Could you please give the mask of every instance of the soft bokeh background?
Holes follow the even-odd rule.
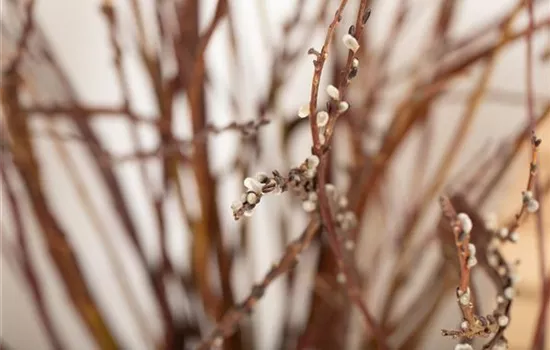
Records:
[[[76,161],[82,169],[102,226],[94,225],[78,203],[77,193],[55,155],[52,142],[43,137],[37,141],[52,207],[60,216],[92,282],[94,294],[120,337],[128,349],[150,349],[152,345],[143,343],[135,321],[136,316],[145,320],[154,333],[161,331],[149,289],[142,288],[146,276],[135,268],[136,258],[125,240],[121,226],[109,203],[105,203],[105,190],[78,144],[71,144],[70,151],[79,154]],[[103,105],[113,105],[120,101],[104,19],[99,10],[100,0],[37,0],[37,18],[74,82],[82,100]],[[265,1],[237,0],[230,3],[237,22],[239,47],[247,64],[236,73],[228,69],[233,63],[225,59],[228,49],[224,37],[228,32],[224,23],[220,26],[206,52],[214,88],[209,91],[209,105],[216,124],[222,125],[234,119],[222,89],[229,89],[238,80],[238,94],[253,100],[260,98],[266,89],[270,45],[263,40],[267,34],[275,44],[281,35],[280,26],[295,3],[290,0]],[[524,92],[525,43],[519,42],[502,54],[490,84],[493,91],[507,91],[510,97],[484,103],[459,163],[463,164],[483,142],[510,134],[525,121],[525,110],[521,97]],[[17,350],[47,350],[47,342],[36,316],[26,284],[2,248],[1,291],[1,336]],[[539,305],[540,289],[534,219],[524,226],[519,244],[505,248],[508,257],[521,258],[519,293],[508,334],[512,349],[527,350]],[[34,236],[32,242],[33,257],[44,282],[50,308],[56,316],[55,327],[63,332],[68,348],[85,350],[94,348],[61,289],[38,234],[35,220],[27,205],[25,226]],[[266,208],[252,222],[257,232],[248,256],[249,265],[242,269],[236,294],[238,298],[245,295],[249,284],[263,275],[282,250],[279,240],[275,239]],[[155,260],[158,246],[155,238],[155,228],[135,164],[126,164],[117,168],[117,174],[124,179],[125,195],[132,198],[130,205],[151,261]],[[392,62],[392,67],[399,67],[422,54],[423,32],[439,0],[415,0],[417,15],[413,18]],[[271,349],[280,329],[282,292],[281,281],[271,287],[253,316],[261,332],[257,340],[258,348]],[[507,218],[519,207],[521,191],[526,181],[528,156],[526,152],[505,181],[501,197],[492,201],[487,209]],[[486,1],[466,0],[461,2],[460,14],[453,32],[463,34],[514,4],[512,0]],[[476,80],[476,70],[457,83],[456,92],[438,105],[436,131],[443,143],[451,133],[461,111],[464,95]],[[280,113],[294,110],[308,98],[311,64],[305,53],[308,47],[321,45],[321,36],[312,37],[286,95],[279,102]],[[138,112],[148,115],[155,113],[151,92],[136,57],[128,57],[124,63],[131,74],[133,104]],[[133,149],[124,120],[103,119],[95,123],[105,143],[114,153],[125,154]],[[176,199],[172,198],[166,210],[170,231],[170,255],[182,269],[186,268],[189,245],[180,232],[186,228],[178,220]],[[144,310],[142,316],[132,313],[104,251],[102,238],[112,246],[124,267],[124,273]],[[377,46],[385,38],[389,19],[398,1],[376,1],[368,28]],[[223,135],[216,138],[212,159],[215,169],[222,170],[235,155],[232,135]],[[535,78],[537,110],[550,99],[550,65],[537,64]],[[550,124],[546,123],[538,134],[544,139],[541,154],[542,174],[550,175]],[[383,129],[387,112],[402,89],[397,87],[389,95],[376,118]],[[130,39],[133,31],[126,1],[115,1],[122,14],[122,25],[129,28],[126,34]],[[219,206],[228,208],[234,196],[234,184],[230,182],[228,191],[222,190],[218,198]],[[307,154],[309,138],[304,135],[304,140],[297,141],[293,161],[297,162]],[[543,203],[547,241],[546,249],[550,252],[550,200]],[[550,30],[535,39],[535,52],[540,53],[550,42]],[[282,160],[276,157],[264,160],[256,166],[265,170],[278,168]],[[177,118],[179,134],[185,138],[191,134],[187,118]],[[140,131],[145,144],[154,147],[157,137],[145,127]],[[212,16],[214,1],[204,0],[203,25]],[[230,209],[222,213],[222,223],[235,235]],[[544,0],[535,15],[540,18],[550,13],[550,1]],[[9,214],[2,205],[2,219],[8,238],[11,224]],[[402,155],[404,168],[412,166],[410,153],[405,150]],[[406,183],[405,171],[395,179],[396,186]],[[131,40],[123,41],[122,46],[136,53]],[[260,17],[259,6],[266,6],[269,18]],[[253,119],[254,108],[244,108],[249,114],[238,118]],[[396,187],[394,202],[399,204],[400,188]],[[173,302],[180,306],[188,301],[175,297]],[[299,233],[303,220],[292,224]],[[185,113],[185,100],[181,102],[179,113]],[[434,325],[434,336],[438,337],[440,326]],[[151,1],[143,0],[145,8],[151,8]],[[526,17],[517,22],[526,24]],[[155,16],[146,14],[152,22]],[[36,128],[45,127],[38,122]]]

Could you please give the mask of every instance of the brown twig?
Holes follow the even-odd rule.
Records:
[[[246,317],[261,298],[270,284],[277,278],[286,273],[296,265],[300,255],[309,245],[320,229],[320,224],[318,220],[314,218],[309,224],[302,235],[287,246],[284,254],[278,263],[274,264],[265,276],[262,281],[254,286],[249,296],[242,302],[228,311],[225,314],[209,337],[199,345],[198,350],[208,350],[212,346],[218,347],[223,343],[223,339],[230,336],[234,333],[239,321]]]
[[[7,195],[7,199],[10,205],[15,225],[14,226],[20,255],[18,261],[22,269],[24,275],[31,290],[40,319],[53,348],[56,350],[62,350],[64,347],[62,342],[54,327],[53,319],[45,299],[41,282],[32,261],[32,255],[27,240],[22,218],[23,218],[12,184],[8,180],[8,175],[6,171],[6,166],[9,161],[6,156],[2,156],[2,165],[0,169],[4,185],[2,187]],[[5,245],[4,239],[2,236],[2,245]]]
[[[9,63],[5,69],[5,73],[9,73],[10,71],[14,71],[18,69],[22,59],[24,53],[27,48],[29,38],[34,29],[35,23],[33,13],[35,4],[35,0],[26,0],[26,3],[24,5],[24,10],[26,19],[23,25],[19,40],[18,41],[16,46],[16,50],[14,56]]]
[[[32,199],[31,203],[39,221],[44,229],[43,233],[52,259],[62,278],[67,292],[75,307],[90,332],[99,346],[105,349],[118,349],[119,346],[91,294],[77,257],[69,243],[66,234],[57,219],[53,214],[45,197],[41,181],[40,169],[30,139],[30,132],[27,118],[19,103],[20,76],[14,71],[7,71],[3,76],[3,84],[0,93],[9,132],[14,142],[13,153],[13,160],[16,165]]]

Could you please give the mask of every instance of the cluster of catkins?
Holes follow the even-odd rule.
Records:
[[[301,199],[303,208],[308,212],[314,212],[317,208],[317,195],[315,191],[315,178],[320,160],[317,156],[311,155],[299,167],[291,169],[287,177],[282,176],[278,171],[273,171],[271,176],[264,173],[259,173],[252,177],[248,177],[243,181],[246,191],[241,196],[239,200],[235,201],[231,206],[234,218],[237,220],[244,216],[251,216],[263,196],[269,194],[278,194],[290,190]]]

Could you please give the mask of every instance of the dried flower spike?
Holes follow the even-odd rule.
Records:
[[[338,89],[333,85],[328,85],[326,89],[328,95],[334,100],[339,100],[340,98],[340,93]]]
[[[344,35],[342,39],[344,44],[346,47],[347,48],[355,53],[356,52],[357,52],[360,46],[356,38],[352,35],[348,33]]]

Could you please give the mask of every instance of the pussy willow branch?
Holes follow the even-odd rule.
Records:
[[[525,200],[525,193],[532,192],[538,167],[538,148],[542,141],[536,137],[534,131],[532,131],[531,144],[531,161],[529,167],[529,174],[526,187],[526,191],[523,196],[522,205],[519,211],[515,216],[514,222],[509,226],[507,228],[510,233],[516,231],[520,224],[528,214],[527,207],[529,202]],[[495,335],[488,343],[484,345],[483,349],[491,349],[497,343],[503,340],[505,327],[500,327]],[[506,301],[505,310],[505,316],[509,318],[513,300],[511,299]],[[506,266],[506,270],[509,270],[509,265],[500,254],[497,254],[499,262],[498,266]],[[496,275],[499,275],[497,270]]]
[[[310,125],[313,142],[312,152],[319,157],[320,161],[317,175],[318,184],[319,206],[323,225],[327,230],[329,243],[336,258],[340,272],[344,274],[346,281],[346,288],[349,298],[358,308],[362,314],[367,327],[372,330],[379,344],[380,348],[385,348],[385,338],[381,331],[378,327],[374,318],[364,303],[356,278],[355,269],[350,266],[353,262],[345,263],[341,245],[337,236],[331,212],[325,187],[326,183],[327,166],[326,161],[326,149],[320,141],[319,134],[319,128],[317,124],[317,102],[321,75],[328,55],[328,51],[331,44],[336,27],[341,20],[342,13],[347,3],[347,0],[342,0],[336,11],[333,19],[328,28],[324,43],[320,52],[310,49],[309,53],[314,53],[316,57],[314,61],[314,70],[309,105]],[[367,0],[362,0],[359,8],[358,19],[363,24],[368,19],[367,4]],[[347,71],[344,77],[348,77],[351,64],[347,64]],[[348,61],[353,60],[353,55],[348,57]],[[327,144],[330,139],[327,136]]]
[[[447,219],[451,225],[460,266],[460,282],[458,287],[457,294],[470,293],[470,267],[468,267],[468,258],[470,258],[470,254],[468,250],[468,246],[470,243],[470,236],[469,232],[465,232],[466,229],[458,218],[457,213],[449,198],[445,196],[441,196],[440,202],[443,214]],[[470,297],[471,302],[465,303],[457,302],[465,319],[471,324],[475,324],[475,311],[473,305],[473,297]]]
[[[264,294],[267,287],[278,277],[286,273],[296,265],[300,255],[309,245],[320,229],[320,223],[318,219],[314,219],[309,223],[303,234],[287,246],[284,254],[278,263],[274,264],[261,282],[255,285],[247,298],[242,302],[228,311],[226,313],[219,322],[215,329],[208,338],[203,341],[198,348],[200,350],[208,350],[212,345],[219,346],[223,339],[230,336],[234,333],[239,321],[248,316],[258,301]]]
[[[526,85],[527,97],[526,110],[529,122],[534,130],[535,120],[534,108],[535,108],[533,59],[534,61],[533,48],[533,37],[534,17],[534,0],[528,0],[528,12],[530,33],[526,36]],[[544,305],[544,297],[548,286],[544,281],[546,277],[546,265],[545,242],[544,227],[542,215],[542,208],[539,208],[537,215],[537,223],[538,253],[541,284],[541,305]],[[537,340],[536,338],[532,348],[536,350],[542,350],[545,346],[546,334],[542,332]],[[534,180],[535,195],[540,205],[543,205],[543,196],[540,192],[540,178],[536,177]],[[539,321],[543,323],[542,327],[544,328],[546,323],[546,316]]]
[[[529,175],[526,187],[526,191],[533,192],[538,168],[538,148],[541,143],[541,140],[537,138],[533,130],[531,138],[531,158]],[[508,232],[515,232],[520,225],[522,221],[526,218],[528,214],[527,207],[528,205],[527,201],[523,201],[521,207],[519,211],[515,216],[515,220],[508,228]]]

